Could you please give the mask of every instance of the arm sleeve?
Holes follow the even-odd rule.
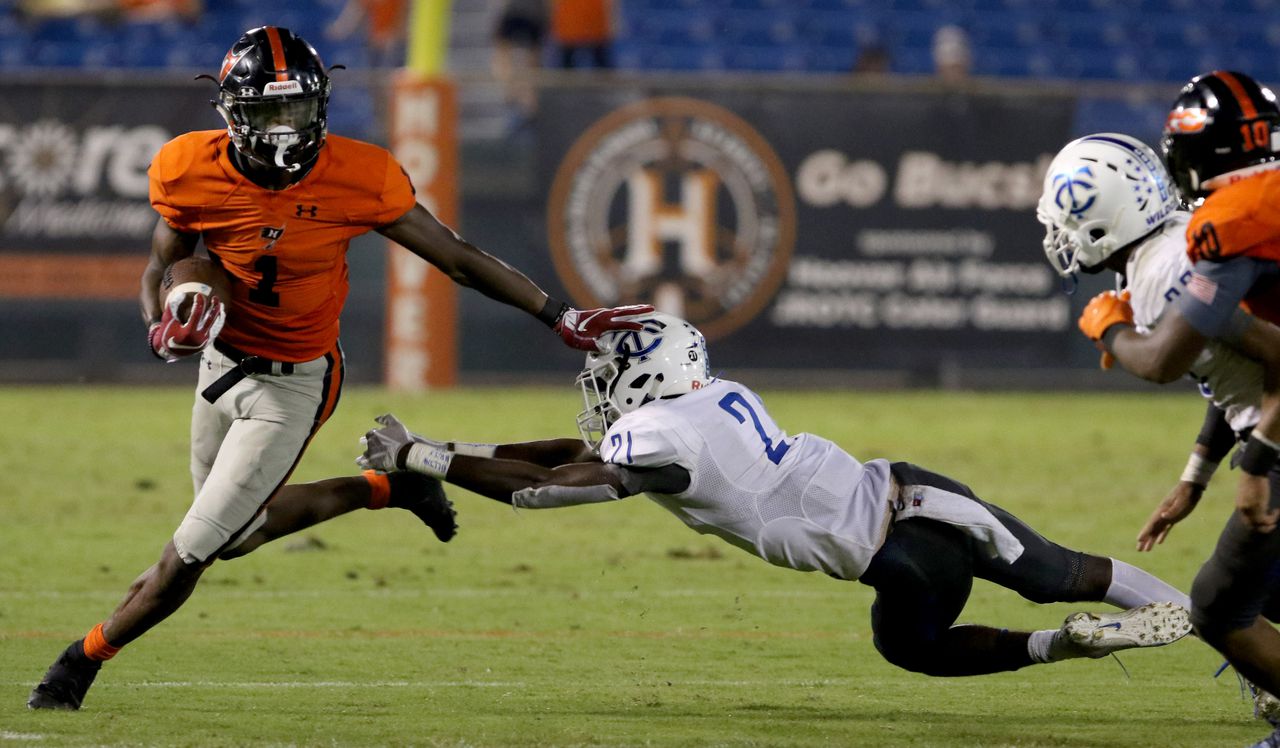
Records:
[[[548,485],[523,489],[512,494],[512,505],[519,508],[551,508],[612,501],[646,492],[677,494],[687,489],[691,479],[689,472],[676,464],[652,469],[634,469],[606,463],[605,468],[620,482],[626,493],[620,496],[613,485],[577,486]]]
[[[1213,462],[1220,462],[1225,455],[1235,446],[1236,440],[1235,433],[1227,422],[1225,412],[1212,403],[1209,402],[1202,427],[1196,439],[1196,443],[1204,447],[1208,453],[1207,459]]]
[[[1228,260],[1217,262],[1202,260],[1195,264],[1192,276],[1185,290],[1176,301],[1178,311],[1194,329],[1207,337],[1227,340],[1238,332],[1239,318],[1233,318],[1241,301],[1259,277],[1268,269],[1266,261],[1248,257],[1234,257]]]
[[[543,486],[526,488],[512,493],[511,502],[514,507],[534,509],[563,507],[594,503],[601,503],[620,499],[614,488],[609,485],[577,486],[547,485]]]

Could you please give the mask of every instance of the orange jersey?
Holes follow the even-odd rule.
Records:
[[[1235,256],[1246,256],[1280,262],[1280,169],[1258,173],[1214,190],[1194,212],[1187,228],[1188,254],[1192,261],[1219,261]],[[1274,283],[1265,283],[1253,289],[1244,300],[1244,306],[1255,315],[1280,325],[1280,299],[1276,298]]]
[[[267,190],[246,179],[232,164],[227,150],[231,146],[225,130],[190,132],[169,142],[155,155],[149,170],[151,203],[169,225],[180,232],[201,233],[207,250],[232,275],[232,298],[220,340],[248,353],[286,362],[309,361],[330,352],[338,340],[340,315],[349,289],[346,253],[350,239],[401,218],[416,204],[412,185],[395,158],[383,148],[346,138],[329,135],[310,174],[284,190]]]

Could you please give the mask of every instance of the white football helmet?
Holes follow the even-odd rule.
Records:
[[[611,332],[602,342],[610,348],[608,353],[588,353],[583,370],[575,380],[583,392],[585,408],[576,418],[584,443],[597,451],[606,431],[617,419],[651,401],[681,395],[703,387],[711,380],[704,336],[687,321],[669,314],[656,312],[636,320],[643,326],[643,330]]]
[[[1083,137],[1065,145],[1050,164],[1037,208],[1037,219],[1047,228],[1043,246],[1048,260],[1061,277],[1069,278],[1081,269],[1094,269],[1114,253],[1159,228],[1179,207],[1180,199],[1166,168],[1152,149],[1137,139],[1118,133],[1100,133]]]

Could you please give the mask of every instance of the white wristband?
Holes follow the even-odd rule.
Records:
[[[410,448],[406,456],[406,467],[411,470],[444,480],[454,455],[442,445],[437,445],[419,442],[415,442]]]
[[[1181,477],[1181,481],[1192,483],[1203,487],[1207,485],[1218,466],[1218,462],[1211,462],[1207,460],[1197,452],[1191,452]]]
[[[495,453],[497,445],[493,444],[462,442],[451,442],[447,445],[455,454],[485,458],[492,458]]]

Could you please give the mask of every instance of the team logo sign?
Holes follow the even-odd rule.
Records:
[[[672,97],[646,100],[617,110],[595,124],[573,145],[556,174],[549,202],[548,223],[552,256],[559,276],[579,306],[590,307],[646,302],[689,320],[709,338],[720,338],[750,320],[771,299],[784,278],[795,240],[795,204],[787,173],[769,145],[750,125],[722,107],[693,99]]]

